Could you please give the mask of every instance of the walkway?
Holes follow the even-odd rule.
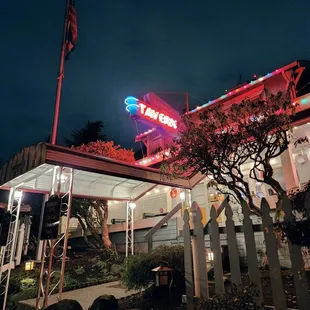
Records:
[[[137,293],[136,291],[127,291],[125,287],[118,282],[111,282],[95,286],[79,289],[73,291],[63,292],[63,299],[70,299],[77,300],[81,305],[83,309],[88,310],[91,305],[96,298],[102,295],[114,295],[117,299],[131,295]],[[36,302],[35,298],[30,300],[24,301],[21,303],[36,307],[35,306]],[[57,302],[57,295],[53,295],[49,297],[49,305]]]

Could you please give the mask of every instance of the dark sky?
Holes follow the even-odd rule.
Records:
[[[78,24],[78,43],[65,68],[58,138],[69,136],[72,129],[81,127],[87,120],[103,120],[106,124],[106,135],[126,147],[132,146],[135,133],[135,126],[128,118],[123,101],[128,94],[137,96],[150,91],[161,91],[188,92],[197,97],[208,100],[223,93],[225,89],[235,86],[241,72],[246,79],[255,74],[263,74],[298,59],[310,59],[310,49],[309,22],[310,0],[263,0],[259,1],[227,0],[218,1],[196,0],[76,0]],[[54,105],[55,91],[63,23],[65,0],[0,0],[0,36],[1,40],[0,59],[0,109],[1,113],[0,130],[1,160],[7,159],[23,147],[46,139],[51,129]],[[198,103],[192,102],[193,107]]]

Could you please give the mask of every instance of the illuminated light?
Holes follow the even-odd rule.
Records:
[[[152,160],[155,160],[154,156],[153,158],[152,156]]]
[[[146,192],[146,195],[149,195],[150,193],[151,192]]]
[[[126,111],[130,113],[132,117],[133,116],[136,116],[138,111],[139,106],[138,103],[138,99],[132,96],[127,96],[129,97],[125,98],[124,102],[126,105]]]
[[[61,182],[59,183],[65,183],[67,179],[67,177],[63,174],[59,175],[58,173],[57,178],[57,180]]]
[[[209,261],[213,261],[214,260],[214,256],[213,252],[208,252],[208,259]]]
[[[130,202],[129,205],[128,205],[131,210],[134,210],[136,208],[136,204],[134,202]]]
[[[136,162],[135,165],[136,165],[140,164]]]
[[[151,158],[150,158],[146,161],[151,162]]]
[[[163,154],[165,154],[165,156],[169,156],[170,155],[169,151],[167,151]]]
[[[141,165],[144,163],[141,161],[138,163]]]
[[[186,192],[182,191],[180,193],[180,200],[184,202],[185,200],[185,193]]]
[[[164,189],[165,191],[169,191],[170,188],[169,187],[165,187]]]
[[[229,92],[229,95],[231,95],[231,92]]]
[[[307,125],[309,125],[310,123],[308,121]]]
[[[16,190],[14,193],[14,199],[18,200],[21,199],[22,195],[22,191],[20,191]]]
[[[252,85],[256,83],[264,80],[264,79],[269,77],[272,76],[272,75],[283,71],[282,69],[277,69],[271,73],[267,73],[266,75],[262,77],[257,80],[252,81],[242,87],[244,89],[248,88],[247,87]],[[226,98],[227,95],[222,95],[222,96],[218,98],[208,102],[208,104],[212,104],[210,103],[216,102],[224,98]],[[189,112],[191,113],[198,111],[196,110],[198,109],[194,109]],[[303,104],[308,103],[307,99],[304,100]],[[255,80],[257,77],[256,73],[254,76]],[[235,91],[237,92],[240,90],[238,89]],[[227,92],[227,90],[224,91]],[[204,105],[203,106],[204,108]]]
[[[155,189],[155,191],[154,189],[155,193],[159,193],[160,192],[159,189]]]
[[[308,102],[307,98],[302,98],[304,99],[301,99],[300,103],[302,104],[306,104]]]
[[[295,125],[294,129],[298,129],[297,125],[296,127]]]
[[[161,125],[165,125],[171,128],[177,129],[177,120],[176,120],[169,116],[165,114],[155,110],[144,103],[140,102],[139,105],[139,114],[145,118],[153,120],[161,124]]]

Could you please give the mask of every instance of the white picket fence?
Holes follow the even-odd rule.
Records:
[[[209,298],[208,282],[206,266],[206,251],[203,224],[201,223],[202,217],[199,206],[196,202],[193,202],[190,211],[192,216],[190,225],[190,217],[187,209],[184,213],[184,226],[183,230],[184,238],[184,249],[187,309],[194,309],[194,297],[205,298]],[[262,199],[261,204],[262,220],[271,284],[274,305],[275,309],[283,310],[287,308],[285,293],[283,285],[280,262],[278,252],[277,240],[273,230],[273,221],[270,215],[270,206],[266,200]],[[259,293],[256,303],[261,304],[263,300],[261,282],[261,274],[260,272],[252,220],[250,217],[250,211],[246,203],[242,203],[243,225],[248,267],[248,273],[250,281],[254,283]],[[288,242],[292,271],[296,293],[297,303],[300,310],[310,310],[310,299],[301,248]],[[224,199],[224,204],[226,219],[226,228],[228,249],[232,283],[238,286],[241,282],[240,260],[232,209],[227,199]],[[214,268],[215,294],[225,294],[220,238],[219,229],[217,219],[218,215],[214,206],[212,206],[210,214],[211,220],[211,231],[210,235],[211,243],[211,248],[214,258]],[[286,215],[286,220],[290,220],[290,215],[292,214],[291,203],[286,196],[283,201],[283,210]]]

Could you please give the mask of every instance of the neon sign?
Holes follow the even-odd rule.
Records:
[[[157,111],[150,107],[149,107],[145,104],[140,102],[139,105],[140,114],[153,120],[157,121],[162,124],[172,128],[177,129],[177,121],[174,119],[163,113]]]
[[[162,112],[160,112],[149,106],[144,102],[134,97],[130,96],[125,99],[126,109],[129,112],[132,119],[136,119],[140,117],[141,117],[149,121],[155,122],[165,126],[169,127],[172,129],[177,129],[177,122],[178,121],[173,118]]]

